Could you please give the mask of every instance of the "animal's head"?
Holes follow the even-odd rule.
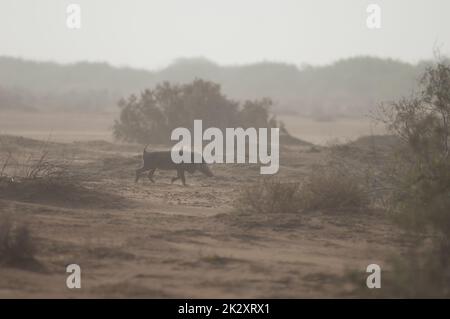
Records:
[[[214,176],[209,167],[205,164],[201,164],[197,169],[202,173],[207,176],[209,177],[213,177]]]

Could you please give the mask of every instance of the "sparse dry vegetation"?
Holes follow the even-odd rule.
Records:
[[[386,207],[397,224],[407,231],[408,236],[414,239],[414,245],[404,254],[391,259],[388,265],[389,269],[384,277],[382,290],[372,292],[360,291],[356,292],[374,297],[433,298],[448,298],[450,294],[450,156],[450,66],[441,60],[427,69],[421,81],[421,91],[413,97],[382,106],[380,118],[401,143],[395,154],[394,161],[385,167],[383,184],[390,190]]]
[[[291,182],[284,182],[275,178],[263,178],[261,181],[252,186],[243,188],[241,194],[235,204],[236,209],[242,213],[249,214],[276,214],[293,213],[298,212],[300,208],[298,199],[299,183]]]
[[[105,207],[109,206],[120,207],[125,205],[125,201],[122,197],[89,187],[85,185],[89,177],[74,168],[73,160],[63,152],[54,153],[50,142],[44,142],[21,138],[15,138],[8,136],[0,136],[0,199],[11,199],[24,201],[45,203],[50,202],[60,205],[66,203],[70,203],[76,206],[84,206]]]
[[[307,177],[301,188],[300,197],[300,203],[303,209],[314,210],[324,210],[336,212],[343,211],[359,211],[368,208],[369,202],[368,194],[361,184],[361,182],[349,173],[341,172],[329,167],[316,167]]]
[[[369,195],[358,178],[347,172],[328,167],[315,166],[309,174],[300,182],[288,182],[275,178],[265,178],[251,187],[247,187],[243,188],[241,194],[235,204],[235,206],[240,212],[244,212],[248,214],[259,213],[265,214],[294,213],[306,210],[315,211],[319,210],[326,211],[341,212],[345,211],[350,212],[361,211],[369,207],[370,200]]]
[[[14,143],[6,143],[0,139],[0,147],[7,153],[2,162],[0,157],[0,197],[11,197],[25,200],[29,199],[38,198],[44,199],[48,197],[56,198],[60,195],[64,195],[69,194],[80,187],[78,179],[69,171],[70,160],[62,158],[50,158],[49,153],[48,143],[42,142],[39,146],[38,150],[29,151],[28,154],[14,147]]]
[[[406,151],[396,153],[398,164],[395,171],[391,172],[393,191],[390,200],[390,211],[401,224],[412,231],[430,233],[445,238],[446,243],[450,242],[450,66],[444,63],[438,63],[426,71],[421,82],[422,90],[415,96],[410,99],[404,99],[386,106],[382,110],[384,115],[383,119],[393,133],[401,139],[406,147]]]
[[[17,179],[32,179],[53,180],[74,177],[69,172],[68,168],[72,160],[60,155],[59,158],[50,158],[49,142],[39,142],[37,150],[29,151],[28,154],[19,149],[15,139],[9,138],[6,136],[0,136],[0,179],[7,180],[13,182]]]

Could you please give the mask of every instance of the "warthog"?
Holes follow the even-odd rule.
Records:
[[[193,157],[195,153],[191,152],[191,163],[174,163],[171,157],[171,151],[166,151],[148,152],[144,148],[143,155],[143,167],[136,170],[136,175],[135,182],[137,182],[142,174],[147,171],[149,172],[148,175],[149,180],[154,183],[153,176],[156,170],[156,169],[169,170],[177,170],[177,177],[172,178],[171,181],[172,183],[180,178],[184,186],[186,184],[185,175],[185,171],[186,171],[192,174],[197,170],[209,177],[213,177],[213,174],[203,159],[201,163],[194,163]]]

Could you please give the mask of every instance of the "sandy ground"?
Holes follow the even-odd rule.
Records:
[[[262,178],[258,167],[253,165],[212,165],[214,177],[208,178],[197,173],[187,176],[188,186],[184,187],[178,182],[171,184],[170,179],[176,173],[168,171],[157,171],[154,184],[144,178],[138,184],[134,183],[134,171],[140,164],[141,149],[137,146],[85,141],[65,144],[51,143],[52,156],[72,156],[71,168],[84,176],[83,184],[92,194],[64,194],[64,200],[59,200],[57,196],[27,197],[0,195],[0,213],[11,213],[29,226],[37,248],[36,258],[40,266],[34,269],[22,269],[14,267],[0,267],[0,298],[22,297],[57,298],[100,297],[162,298],[167,297],[194,298],[240,298],[267,297],[282,298],[355,296],[351,292],[355,284],[342,279],[348,271],[356,271],[361,274],[360,286],[365,286],[365,268],[372,263],[383,264],[389,254],[396,253],[401,247],[397,237],[398,231],[391,226],[380,213],[371,211],[357,213],[311,212],[299,214],[244,216],[234,211],[233,204],[241,190]],[[282,147],[280,177],[286,180],[300,180],[324,156],[322,151],[312,152],[309,146]],[[73,263],[80,265],[82,272],[82,288],[71,290],[66,287],[66,266]],[[26,154],[37,149],[38,145],[26,139],[16,145],[16,151]]]
[[[0,113],[0,134],[4,134],[21,136],[38,139],[65,142],[95,140],[103,140],[112,141],[111,128],[118,113],[84,113],[62,112],[58,113],[54,112],[10,112],[4,111]]]

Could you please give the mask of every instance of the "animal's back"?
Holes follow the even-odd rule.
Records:
[[[156,151],[154,152],[145,152],[144,157],[145,165],[148,167],[164,169],[172,169],[176,168],[177,164],[173,162],[170,151]]]

